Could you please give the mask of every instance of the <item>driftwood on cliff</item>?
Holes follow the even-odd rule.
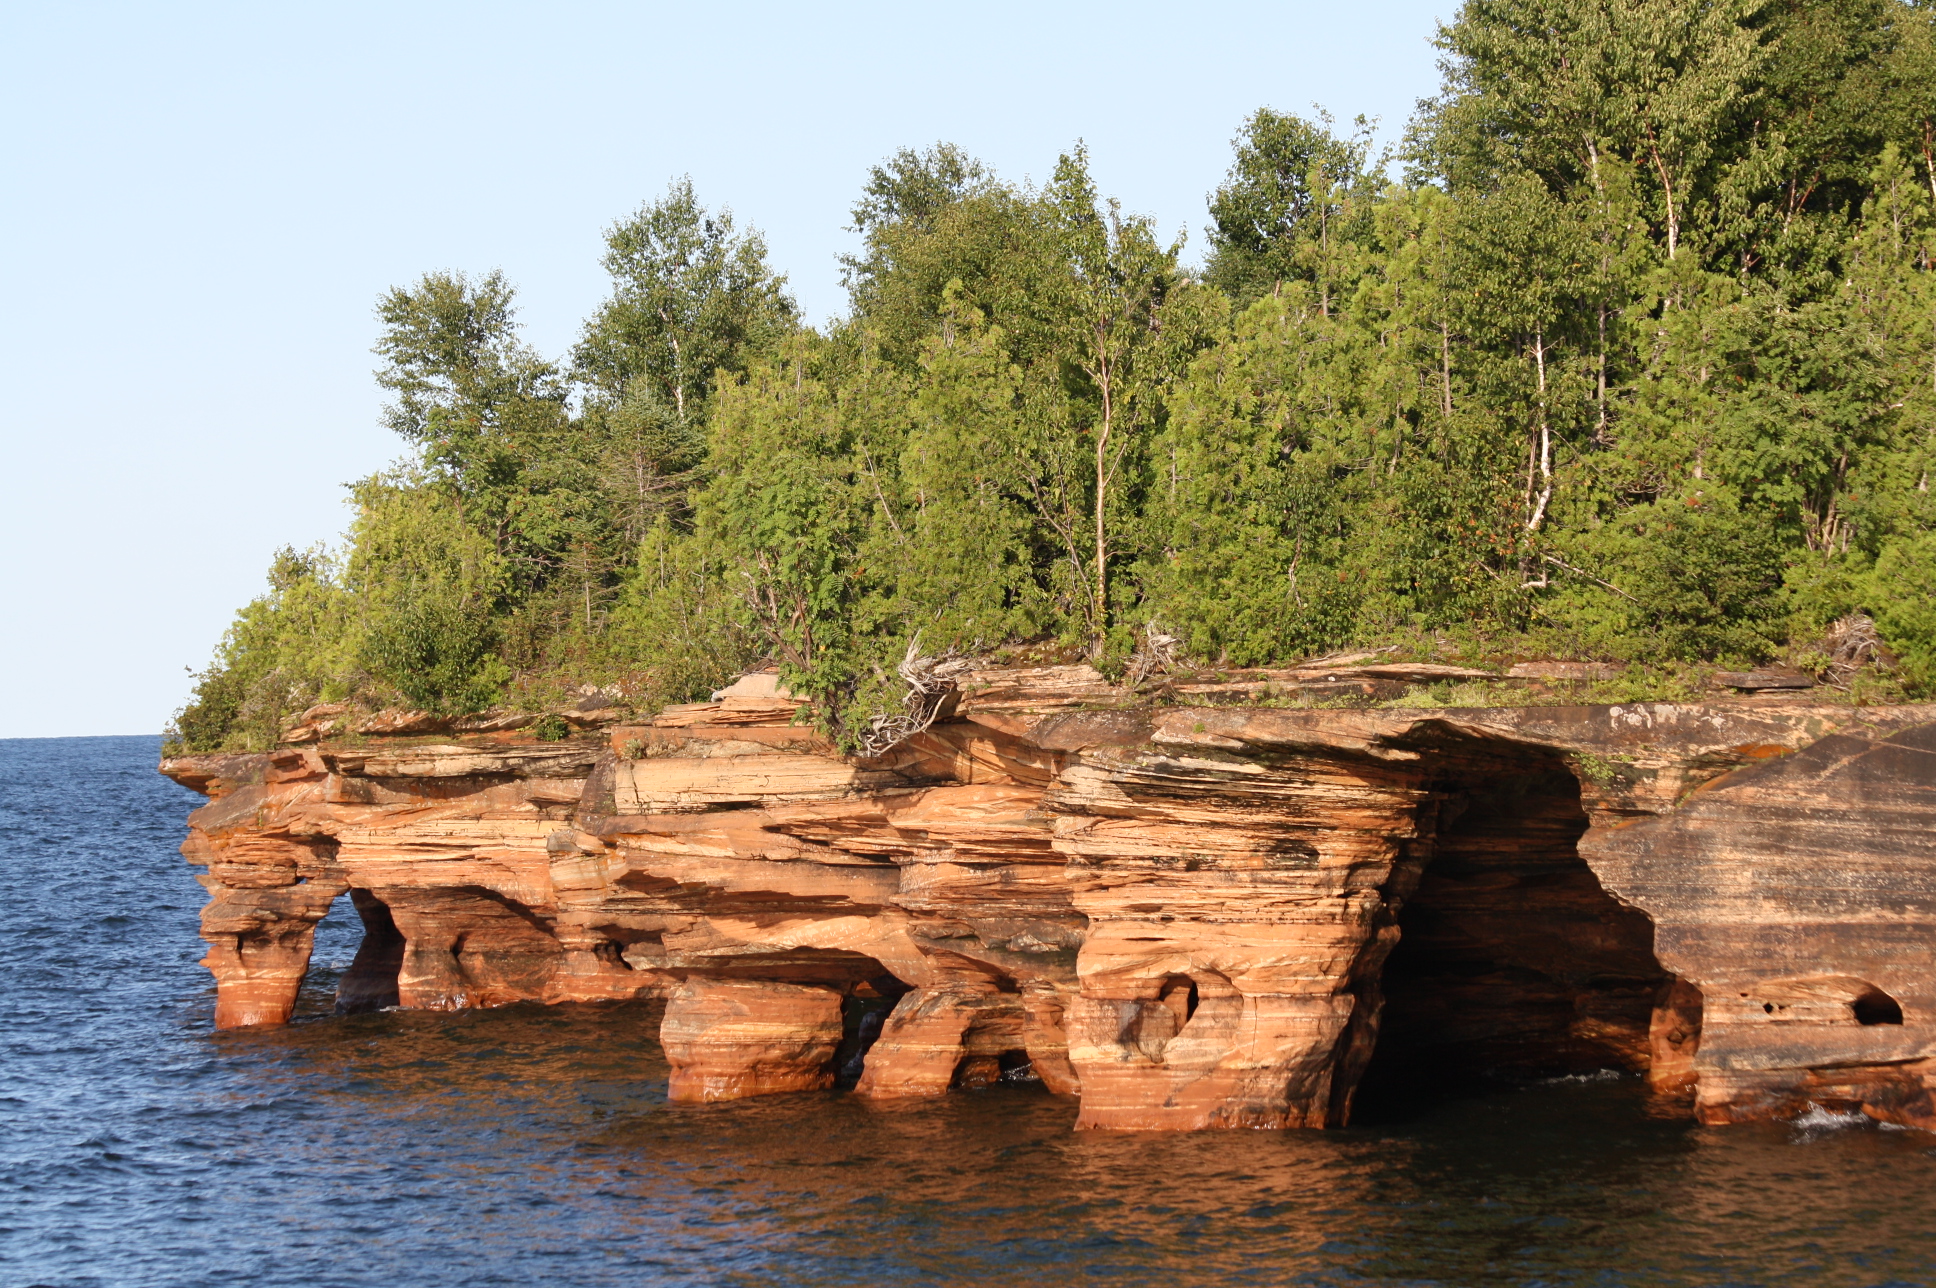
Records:
[[[1161,631],[1154,622],[1148,622],[1129,661],[1125,674],[1126,683],[1132,688],[1137,687],[1157,673],[1168,673],[1178,666],[1177,646],[1181,643],[1179,638]]]
[[[907,686],[901,713],[874,715],[859,740],[860,754],[876,758],[932,726],[959,680],[980,665],[978,659],[961,654],[951,648],[938,655],[921,654],[919,636],[909,643],[904,659],[896,667],[896,673]]]
[[[1825,633],[1823,645],[1827,660],[1822,672],[1825,682],[1837,687],[1846,688],[1860,671],[1866,668],[1891,665],[1891,661],[1873,619],[1866,614],[1854,613],[1843,617],[1832,623]]]

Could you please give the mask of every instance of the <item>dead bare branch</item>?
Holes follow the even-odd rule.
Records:
[[[1177,664],[1176,648],[1181,641],[1178,637],[1161,632],[1154,622],[1147,622],[1144,629],[1144,637],[1138,643],[1129,660],[1126,675],[1127,683],[1132,687],[1140,685],[1154,674],[1174,670]]]
[[[860,754],[869,757],[878,756],[930,727],[938,717],[948,695],[954,691],[960,678],[982,664],[979,658],[962,654],[951,647],[937,655],[921,654],[918,634],[909,644],[904,658],[896,667],[896,673],[907,686],[902,713],[874,715],[859,739]]]
[[[1846,688],[1858,672],[1866,667],[1887,666],[1890,660],[1873,618],[1865,614],[1853,613],[1834,621],[1824,633],[1822,648],[1827,660],[1821,671],[1821,678],[1833,687]]]

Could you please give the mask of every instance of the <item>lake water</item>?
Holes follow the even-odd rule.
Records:
[[[1639,1086],[1617,1077],[1503,1087],[1390,1110],[1382,1123],[1333,1133],[1075,1134],[1073,1104],[1020,1085],[883,1108],[830,1092],[707,1107],[668,1105],[653,1005],[535,1007],[452,1014],[327,1015],[335,978],[356,947],[347,903],[322,926],[302,1020],[280,1030],[216,1033],[196,925],[202,893],[175,849],[196,796],[155,775],[156,738],[0,740],[0,1285],[36,1285],[764,1285],[1100,1283],[1214,1285],[1936,1285],[1936,1136],[1832,1120],[1716,1130],[1648,1117]]]

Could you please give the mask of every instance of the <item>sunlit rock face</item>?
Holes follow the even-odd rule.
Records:
[[[662,997],[674,1099],[713,1100],[842,1086],[865,1098],[909,1098],[1018,1079],[1081,1098],[1080,1126],[1121,1130],[1343,1125],[1358,1093],[1465,1078],[1631,1070],[1708,1123],[1794,1114],[1815,1103],[1936,1131],[1936,707],[1856,708],[1785,699],[1615,706],[1412,710],[1256,706],[1273,691],[1378,692],[1417,676],[1387,665],[1124,692],[1086,666],[981,671],[934,725],[879,758],[851,759],[794,717],[801,706],[765,675],[655,719],[543,743],[483,719],[460,731],[403,719],[333,742],[321,721],[302,726],[302,743],[260,756],[182,756],[162,771],[212,799],[191,817],[185,856],[207,868],[204,926],[223,1028],[287,1022],[306,969],[315,923],[346,893],[365,924],[365,944],[338,987],[341,1011]]]
[[[672,1100],[715,1101],[778,1093],[824,1089],[834,1084],[833,1060],[842,1038],[842,994],[835,988],[752,980],[696,978],[679,983],[668,998],[661,1036],[671,1070],[669,1090]]]
[[[1657,923],[1656,947],[1663,964],[1701,989],[1700,1047],[1693,1064],[1697,1116],[1709,1124],[1796,1114],[1814,1104],[1936,1130],[1936,819],[1936,724],[1893,731],[1885,720],[1823,737],[1797,753],[1715,778],[1670,812],[1584,838],[1582,849],[1591,864]]]

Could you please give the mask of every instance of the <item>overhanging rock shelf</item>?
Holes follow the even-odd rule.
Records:
[[[1709,1124],[1795,1114],[1816,1103],[1936,1131],[1936,706],[1857,708],[1799,700],[1407,710],[1214,705],[1250,690],[1209,684],[1137,702],[1084,666],[977,672],[932,727],[876,760],[848,759],[793,717],[797,704],[755,675],[710,702],[551,743],[505,729],[337,738],[323,721],[272,754],[181,756],[161,769],[212,799],[192,816],[184,854],[207,867],[204,927],[222,1027],[286,1022],[306,971],[315,924],[346,894],[364,920],[365,942],[339,985],[339,1009],[452,1008],[661,996],[674,1099],[711,1100],[850,1084],[864,1097],[934,1096],[1027,1066],[1053,1091],[1081,1097],[1080,1126],[1102,1128],[1312,1127],[1344,1124],[1361,1082],[1424,1072],[1635,1070]]]

